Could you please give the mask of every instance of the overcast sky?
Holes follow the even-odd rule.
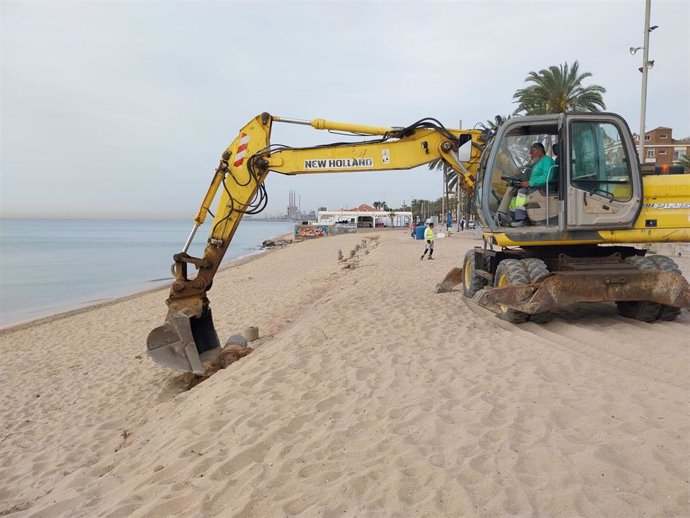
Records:
[[[643,45],[644,0],[592,1],[323,1],[135,1],[47,2],[1,0],[1,215],[7,216],[94,217],[193,217],[207,189],[221,153],[245,123],[264,110],[278,116],[305,119],[319,118],[380,126],[404,126],[424,117],[434,117],[451,128],[468,127],[514,110],[513,96],[530,71],[579,60],[581,70],[594,74],[591,82],[604,86],[607,109],[625,116],[634,132],[640,129],[641,52],[632,57],[627,49]],[[442,191],[441,175],[420,167],[414,171],[285,177],[274,173],[268,176],[269,215],[285,213],[290,189],[297,193],[303,210],[350,207],[381,200],[395,207],[414,198],[436,199]],[[646,129],[671,126],[675,138],[690,136],[690,1],[652,0],[651,24],[660,26],[650,36],[650,57],[656,64],[649,74]],[[275,124],[271,143],[300,146],[339,141],[343,138],[303,127]]]

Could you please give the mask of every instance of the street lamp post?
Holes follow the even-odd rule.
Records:
[[[458,175],[456,185],[457,211],[456,209],[457,215],[456,213],[457,232],[461,232],[461,220],[462,214],[461,193],[460,180]],[[456,171],[456,175],[458,174]]]
[[[650,22],[651,0],[645,0],[645,14],[643,36],[643,47],[630,47],[630,52],[633,56],[638,50],[643,50],[642,62],[642,66],[639,70],[642,74],[642,79],[641,96],[639,150],[640,163],[644,164],[646,162],[645,147],[645,125],[648,70],[654,66],[654,61],[649,61],[649,34],[659,26],[654,26],[650,28]]]

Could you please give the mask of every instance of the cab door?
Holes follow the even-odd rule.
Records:
[[[568,115],[566,122],[566,132],[565,161],[567,165],[566,208],[568,229],[584,228],[593,229],[617,229],[632,228],[641,209],[642,197],[642,186],[637,155],[629,128],[623,119],[613,114]]]

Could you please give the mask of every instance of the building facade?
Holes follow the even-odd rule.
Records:
[[[331,224],[352,225],[358,228],[399,227],[408,227],[412,220],[412,213],[400,211],[380,211],[366,204],[363,204],[358,207],[331,211],[327,210],[319,210],[317,214],[317,224]]]
[[[690,155],[690,138],[678,139],[674,139],[672,133],[672,128],[666,127],[658,127],[654,129],[646,132],[644,144],[645,148],[645,157],[641,162],[647,164],[655,164],[658,166],[668,166],[680,164],[680,160],[683,155]],[[634,137],[639,150],[639,135],[635,134]]]

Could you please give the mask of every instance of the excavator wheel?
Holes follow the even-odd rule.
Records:
[[[662,311],[662,305],[658,303],[647,301],[616,301],[617,311],[621,316],[647,322],[652,322],[659,318]],[[643,270],[653,269],[657,269],[656,263],[648,257],[638,256],[632,256],[624,259],[624,263],[632,264]]]
[[[661,255],[651,255],[646,257],[654,263],[658,269],[665,271],[673,271],[681,274],[681,272],[676,263],[669,257]],[[671,321],[676,319],[681,313],[681,309],[677,307],[666,305],[662,305],[658,318],[664,321]]]
[[[543,260],[536,258],[527,258],[522,260],[522,262],[526,267],[529,274],[529,283],[532,284],[539,282],[539,281],[551,274]],[[536,323],[540,324],[548,322],[552,319],[552,315],[549,311],[535,314],[530,316],[530,321]]]
[[[487,280],[476,274],[476,255],[473,250],[469,250],[465,255],[463,263],[463,292],[466,297],[471,298],[480,290],[487,285]]]
[[[531,285],[541,280],[550,274],[548,268],[542,259],[535,258],[527,258],[522,260],[522,263],[526,266],[529,273],[529,279]]]
[[[529,285],[529,273],[526,266],[522,261],[515,259],[504,259],[499,264],[494,277],[494,287],[502,287],[514,285]],[[525,323],[529,318],[529,314],[507,307],[501,306],[502,311],[499,315],[500,318],[512,323]]]
[[[678,273],[681,273],[680,269],[674,261],[674,260],[669,257],[661,255],[650,255],[645,257],[645,259],[649,259],[655,264],[658,269],[666,271],[674,271]]]

